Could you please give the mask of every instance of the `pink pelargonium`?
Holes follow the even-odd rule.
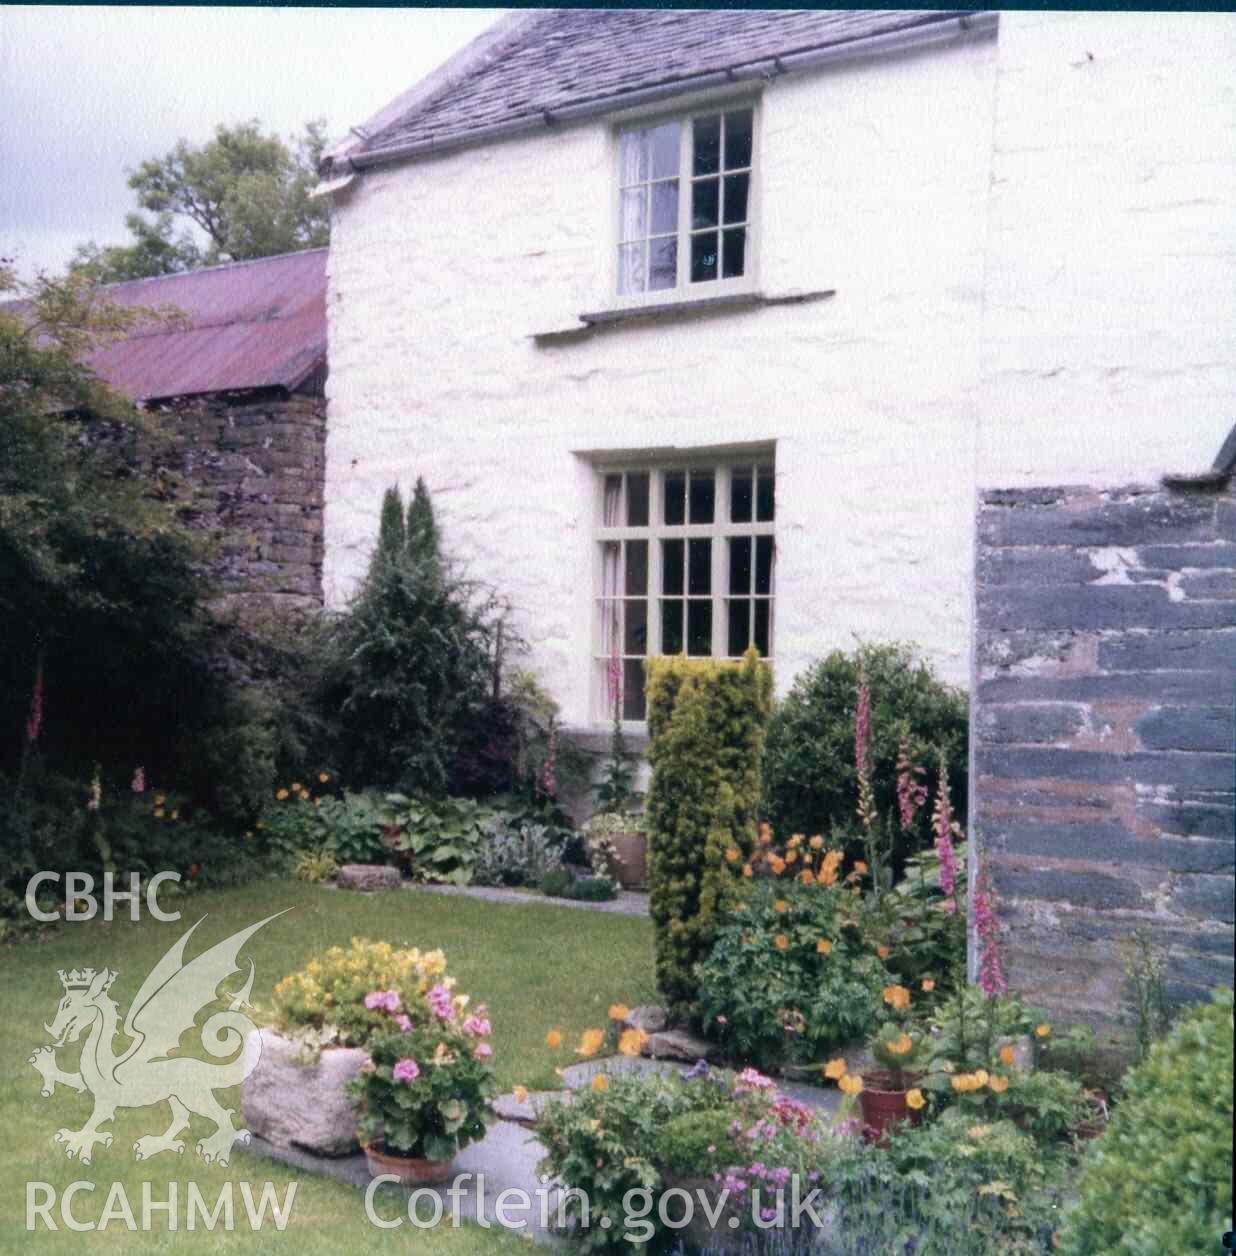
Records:
[[[400,1014],[396,1016],[396,1023],[400,1030],[405,1033],[411,1032],[413,1027],[411,1019],[405,1014]]]
[[[393,1013],[399,1012],[401,1005],[400,994],[396,991],[386,991],[378,990],[365,995],[364,1004],[367,1009],[374,1010],[383,1010]]]
[[[746,1068],[736,1077],[733,1088],[735,1093],[750,1091],[767,1091],[776,1089],[776,1083],[770,1078],[760,1073],[755,1068]]]
[[[407,1056],[398,1060],[393,1069],[393,1077],[396,1082],[412,1082],[420,1075],[420,1068],[416,1061]]]
[[[482,1042],[477,1045],[473,1052],[474,1059],[486,1059],[492,1056],[493,1052],[491,1046],[487,1043]]]
[[[455,1010],[454,1005],[449,989],[444,985],[440,983],[431,988],[426,997],[431,1011],[434,1015],[443,1020],[449,1020],[453,1018]]]
[[[463,1025],[464,1031],[479,1037],[488,1036],[491,1032],[491,1025],[488,1019],[475,1015],[467,1017]]]

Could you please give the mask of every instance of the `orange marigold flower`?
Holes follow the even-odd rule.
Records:
[[[1011,1066],[1014,1064],[1015,1056],[1014,1048],[1010,1045],[1006,1045],[1000,1048],[999,1055],[1002,1062],[1006,1066]]]
[[[907,1105],[914,1110],[921,1110],[925,1105],[925,1099],[920,1088],[912,1088],[907,1092],[906,1097]]]
[[[790,838],[787,844],[787,849],[792,849],[801,845],[804,840],[804,835],[800,833],[795,833]]]
[[[638,1028],[631,1028],[621,1034],[618,1045],[619,1052],[625,1056],[633,1057],[639,1055],[642,1046],[649,1036],[642,1030]]]
[[[726,861],[732,863],[738,861],[741,856],[741,852],[735,847],[729,847],[725,852],[725,857]]]
[[[318,778],[320,783],[327,783],[330,779],[329,773],[324,772],[319,772]]]
[[[798,850],[789,850],[785,857],[785,863],[790,866],[798,861]]]
[[[601,1029],[591,1028],[584,1031],[581,1036],[579,1045],[576,1049],[576,1053],[586,1057],[596,1054],[603,1044],[605,1035]]]
[[[854,865],[854,871],[861,875],[868,872],[868,866],[866,862],[861,860],[857,860]]]
[[[630,1009],[625,1004],[619,1003],[611,1004],[608,1010],[609,1019],[623,1021],[630,1014]]]
[[[799,875],[800,881],[804,884],[809,885],[814,883],[815,877],[814,872],[809,868],[804,868]]]
[[[788,905],[786,901],[782,899],[779,899],[774,902],[774,910],[779,913],[783,913],[787,911]]]
[[[287,799],[289,792],[286,788],[281,788],[276,793],[275,798],[281,801]]]
[[[788,940],[785,934],[779,934],[774,937],[774,944],[778,950],[785,950],[788,946]]]
[[[1009,1083],[1009,1079],[1001,1075],[992,1075],[989,1079],[988,1085],[991,1090],[996,1093],[1002,1093],[1008,1089]]]
[[[881,960],[887,959],[890,953],[890,949],[887,945],[881,944],[876,947],[877,954]]]
[[[921,983],[922,990],[926,992],[930,992],[934,990],[935,986],[935,981],[931,978],[924,978]]]
[[[976,1089],[980,1088],[988,1083],[989,1075],[985,1069],[980,1068],[975,1072],[974,1076],[976,1080]]]
[[[303,788],[302,784],[298,782],[293,782],[290,788],[294,792],[300,792]]]
[[[913,1041],[909,1035],[903,1032],[897,1039],[888,1043],[888,1049],[895,1054],[900,1055],[908,1053],[913,1047]]]
[[[833,948],[833,943],[828,938],[822,938],[817,941],[816,949],[819,954],[828,955]]]
[[[847,1074],[838,1080],[838,1086],[845,1093],[851,1095],[859,1094],[863,1089],[863,1080],[860,1074]]]
[[[1045,1022],[1036,1027],[1035,1031],[1036,1037],[1045,1038],[1049,1036],[1051,1032],[1051,1026]]]
[[[753,870],[752,865],[750,863],[743,865],[742,874],[744,877],[749,878],[753,876]]]
[[[606,1073],[597,1073],[592,1078],[590,1084],[591,1089],[598,1092],[604,1092],[608,1090],[609,1086],[609,1079]]]
[[[546,1044],[551,1048],[556,1048],[560,1046],[562,1042],[562,1035],[560,1031],[556,1029],[551,1029],[546,1035]]]
[[[810,838],[809,844],[812,849],[817,851],[823,847],[823,839],[821,835],[817,834]]]
[[[843,1057],[835,1057],[824,1066],[824,1073],[825,1077],[833,1080],[838,1080],[847,1074],[847,1063]]]
[[[775,874],[780,875],[785,869],[785,860],[774,854],[769,857],[769,864]]]
[[[891,985],[884,988],[883,993],[884,1000],[897,1010],[905,1010],[910,1004],[910,992],[906,987],[898,985]]]

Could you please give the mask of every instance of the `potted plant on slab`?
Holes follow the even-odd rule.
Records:
[[[445,976],[428,989],[409,998],[391,990],[371,991],[365,1004],[384,1013],[386,1024],[369,1043],[370,1060],[345,1087],[358,1110],[358,1127],[371,1175],[393,1174],[405,1183],[419,1184],[446,1181],[451,1175],[453,1159],[462,1148],[482,1137],[495,1116],[491,1103],[496,1091],[489,1042],[490,1024],[482,1006],[469,1013],[467,996],[452,994],[453,981]]]

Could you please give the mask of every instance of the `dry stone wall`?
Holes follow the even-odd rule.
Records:
[[[322,535],[325,428],[325,405],[321,397],[292,395],[275,389],[175,401],[160,407],[172,412],[177,470],[182,473],[188,513],[194,526],[222,532],[221,575],[229,598],[250,605],[279,605],[310,608],[322,605]]]
[[[1196,1000],[1233,975],[1234,853],[1236,846],[1236,493],[1130,487],[1121,489],[1042,488],[982,492],[978,520],[971,818],[1001,900],[1010,984],[1060,1014],[1104,1024],[1118,1020],[1124,980],[1120,943],[1141,926],[1166,955],[1169,997]]]

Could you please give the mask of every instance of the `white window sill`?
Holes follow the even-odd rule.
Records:
[[[837,290],[795,291],[770,294],[756,291],[642,304],[577,314],[578,324],[531,334],[531,338],[539,345],[568,342],[585,338],[602,330],[629,322],[652,320],[671,320],[692,318],[766,306],[807,303],[832,298]]]

